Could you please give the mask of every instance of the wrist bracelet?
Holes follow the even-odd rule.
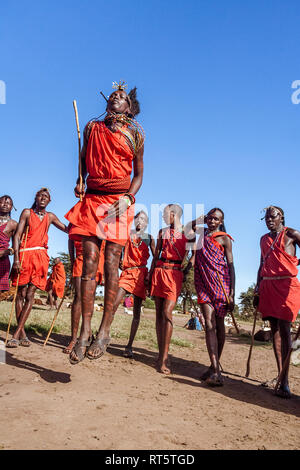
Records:
[[[129,198],[131,202],[131,204],[134,204],[136,200],[134,195],[131,193],[127,193],[123,195],[128,197],[129,197]]]
[[[126,195],[122,196],[122,199],[126,200],[128,206],[129,208],[132,204],[131,200],[128,194],[124,194]]]
[[[9,253],[9,257],[10,256],[14,254],[14,250],[12,247],[8,249]]]

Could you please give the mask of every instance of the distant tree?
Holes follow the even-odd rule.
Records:
[[[253,316],[255,309],[253,306],[253,302],[254,294],[255,284],[252,284],[248,289],[246,292],[241,292],[240,297],[239,295],[240,305],[240,313],[242,316],[249,317]]]
[[[182,299],[182,309],[184,314],[186,314],[187,310],[188,310],[193,306],[190,300],[192,297],[195,303],[196,301],[196,296],[197,296],[194,283],[194,268],[192,268],[188,273],[186,276],[185,281],[183,282],[181,291],[180,296]],[[187,265],[188,261],[188,259],[186,263]]]

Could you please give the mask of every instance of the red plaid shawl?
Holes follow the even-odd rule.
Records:
[[[210,236],[207,235],[207,229],[205,229],[202,247],[198,245],[195,262],[195,286],[198,297],[198,303],[202,304],[206,303],[212,306],[218,316],[223,317],[227,315],[227,304],[225,296],[217,274],[218,273],[228,296],[230,291],[230,279],[228,266],[224,254],[223,247],[215,239],[216,236],[225,235],[232,239],[230,235],[224,232],[218,232],[214,233]]]
[[[10,265],[10,261],[8,256],[4,256],[6,257],[0,258],[0,291],[5,291],[9,290],[9,277]],[[4,232],[5,229],[7,224],[3,224],[5,225],[0,226],[0,250],[4,250],[8,248],[10,240],[9,238]]]

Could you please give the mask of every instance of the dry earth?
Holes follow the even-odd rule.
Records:
[[[271,346],[258,346],[254,348],[250,379],[244,377],[249,345],[247,338],[228,335],[222,359],[225,378],[225,387],[210,389],[198,379],[208,362],[204,332],[182,330],[180,336],[193,342],[194,348],[172,347],[172,375],[167,377],[156,372],[154,366],[157,352],[141,341],[135,343],[135,357],[132,361],[122,357],[124,340],[113,341],[106,354],[97,361],[85,360],[78,365],[72,366],[61,350],[67,342],[67,337],[59,334],[53,334],[48,345],[43,349],[43,338],[33,334],[29,336],[32,341],[31,348],[6,349],[6,364],[0,364],[0,394],[2,414],[5,418],[0,422],[0,448],[9,449],[188,449],[299,449],[299,433],[300,395],[299,367],[290,366],[290,384],[294,395],[291,400],[284,400],[274,396],[272,391],[259,386],[261,381],[272,378],[276,375],[275,362]],[[174,316],[176,325],[183,326],[187,319],[183,316]],[[4,340],[5,334],[1,330],[0,339]]]

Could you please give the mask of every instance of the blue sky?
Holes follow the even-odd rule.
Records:
[[[76,202],[73,192],[77,169],[77,138],[72,101],[77,100],[81,130],[87,121],[103,112],[105,103],[99,92],[110,95],[112,80],[126,79],[130,87],[137,86],[141,107],[139,119],[146,132],[144,182],[136,200],[146,205],[175,202],[194,205],[204,203],[206,210],[219,205],[224,211],[227,230],[235,238],[234,249],[238,293],[255,281],[259,255],[259,238],[266,230],[262,217],[261,209],[272,203],[285,209],[287,225],[299,228],[298,194],[300,133],[300,106],[292,103],[292,82],[300,79],[299,47],[300,39],[299,25],[300,21],[299,4],[296,0],[255,0],[247,3],[237,0],[162,0],[96,1],[92,3],[81,0],[44,1],[18,1],[1,7],[0,24],[1,58],[0,79],[6,83],[6,105],[0,105],[2,193],[11,194],[18,210],[14,215],[18,218],[22,209],[31,205],[36,191],[43,185],[52,189],[52,201],[49,209],[61,218]],[[49,255],[67,250],[67,237],[55,229],[50,228]]]

